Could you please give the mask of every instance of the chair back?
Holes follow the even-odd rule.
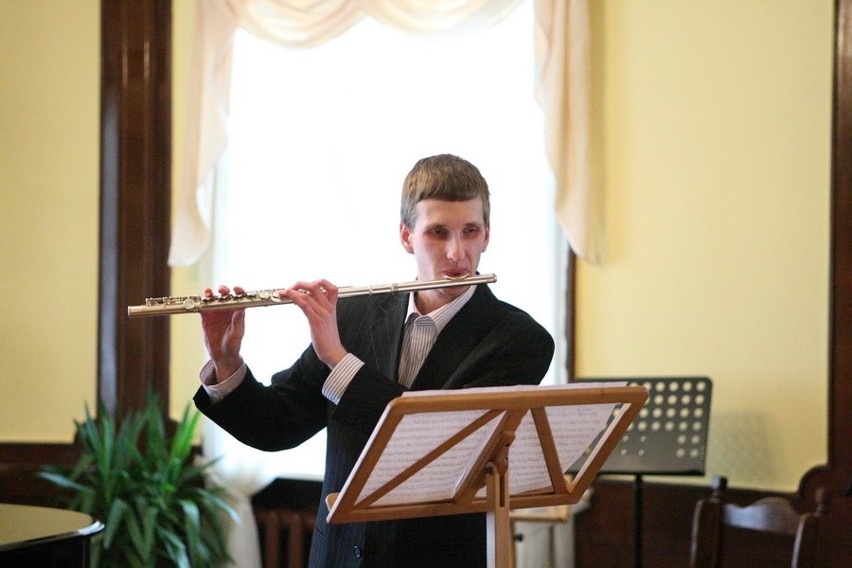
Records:
[[[717,476],[713,482],[713,491],[710,497],[699,501],[696,505],[693,519],[690,561],[690,568],[719,568],[723,566],[725,543],[730,540],[731,529],[766,534],[777,543],[779,534],[790,545],[789,564],[790,568],[814,568],[816,559],[817,535],[820,521],[828,506],[828,495],[822,488],[816,492],[816,506],[813,512],[799,513],[786,497],[774,496],[761,499],[744,506],[724,502],[727,480]],[[731,565],[743,565],[743,553],[732,555]]]

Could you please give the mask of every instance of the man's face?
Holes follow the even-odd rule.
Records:
[[[489,228],[485,226],[481,199],[477,198],[467,201],[446,201],[431,199],[423,200],[415,205],[416,219],[415,226],[410,229],[403,224],[399,225],[401,242],[406,251],[414,255],[417,263],[417,277],[421,280],[433,280],[475,274],[478,267],[480,256],[486,249],[489,239]],[[432,291],[442,298],[441,303],[446,303],[464,292],[465,287],[452,287]]]

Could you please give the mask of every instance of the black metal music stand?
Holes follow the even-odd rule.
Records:
[[[712,382],[708,377],[634,377],[598,379],[583,377],[575,382],[627,382],[628,386],[641,385],[649,391],[649,398],[600,471],[601,474],[626,474],[634,476],[634,527],[635,567],[642,568],[642,535],[643,475],[662,475],[703,476],[705,472],[706,451],[708,435]]]

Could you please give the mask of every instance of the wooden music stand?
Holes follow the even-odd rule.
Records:
[[[487,513],[488,567],[509,567],[513,544],[509,516],[510,509],[572,504],[579,500],[648,397],[645,387],[605,384],[587,385],[497,387],[451,391],[413,391],[390,402],[341,492],[328,495],[329,523],[348,523],[482,512]],[[564,471],[582,461],[575,476],[566,478]]]

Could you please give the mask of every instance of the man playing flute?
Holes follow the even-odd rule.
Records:
[[[496,298],[487,285],[451,287],[407,293],[392,293],[340,298],[335,284],[321,280],[297,283],[279,293],[301,308],[310,326],[311,344],[291,367],[273,375],[269,387],[256,380],[239,352],[244,334],[244,310],[204,311],[201,315],[205,342],[210,358],[201,373],[202,385],[194,399],[198,409],[243,443],[262,450],[277,451],[296,447],[324,428],[327,432],[327,451],[322,495],[308,563],[313,568],[368,567],[384,568],[429,566],[474,568],[487,565],[485,513],[389,521],[328,525],[325,496],[341,490],[389,401],[409,390],[446,389],[540,383],[548,369],[555,349],[552,336],[527,313]],[[420,159],[404,180],[401,203],[400,240],[404,249],[415,257],[418,281],[474,275],[489,242],[489,189],[477,167],[458,157],[446,154]],[[229,295],[229,288],[221,286],[218,294]]]

